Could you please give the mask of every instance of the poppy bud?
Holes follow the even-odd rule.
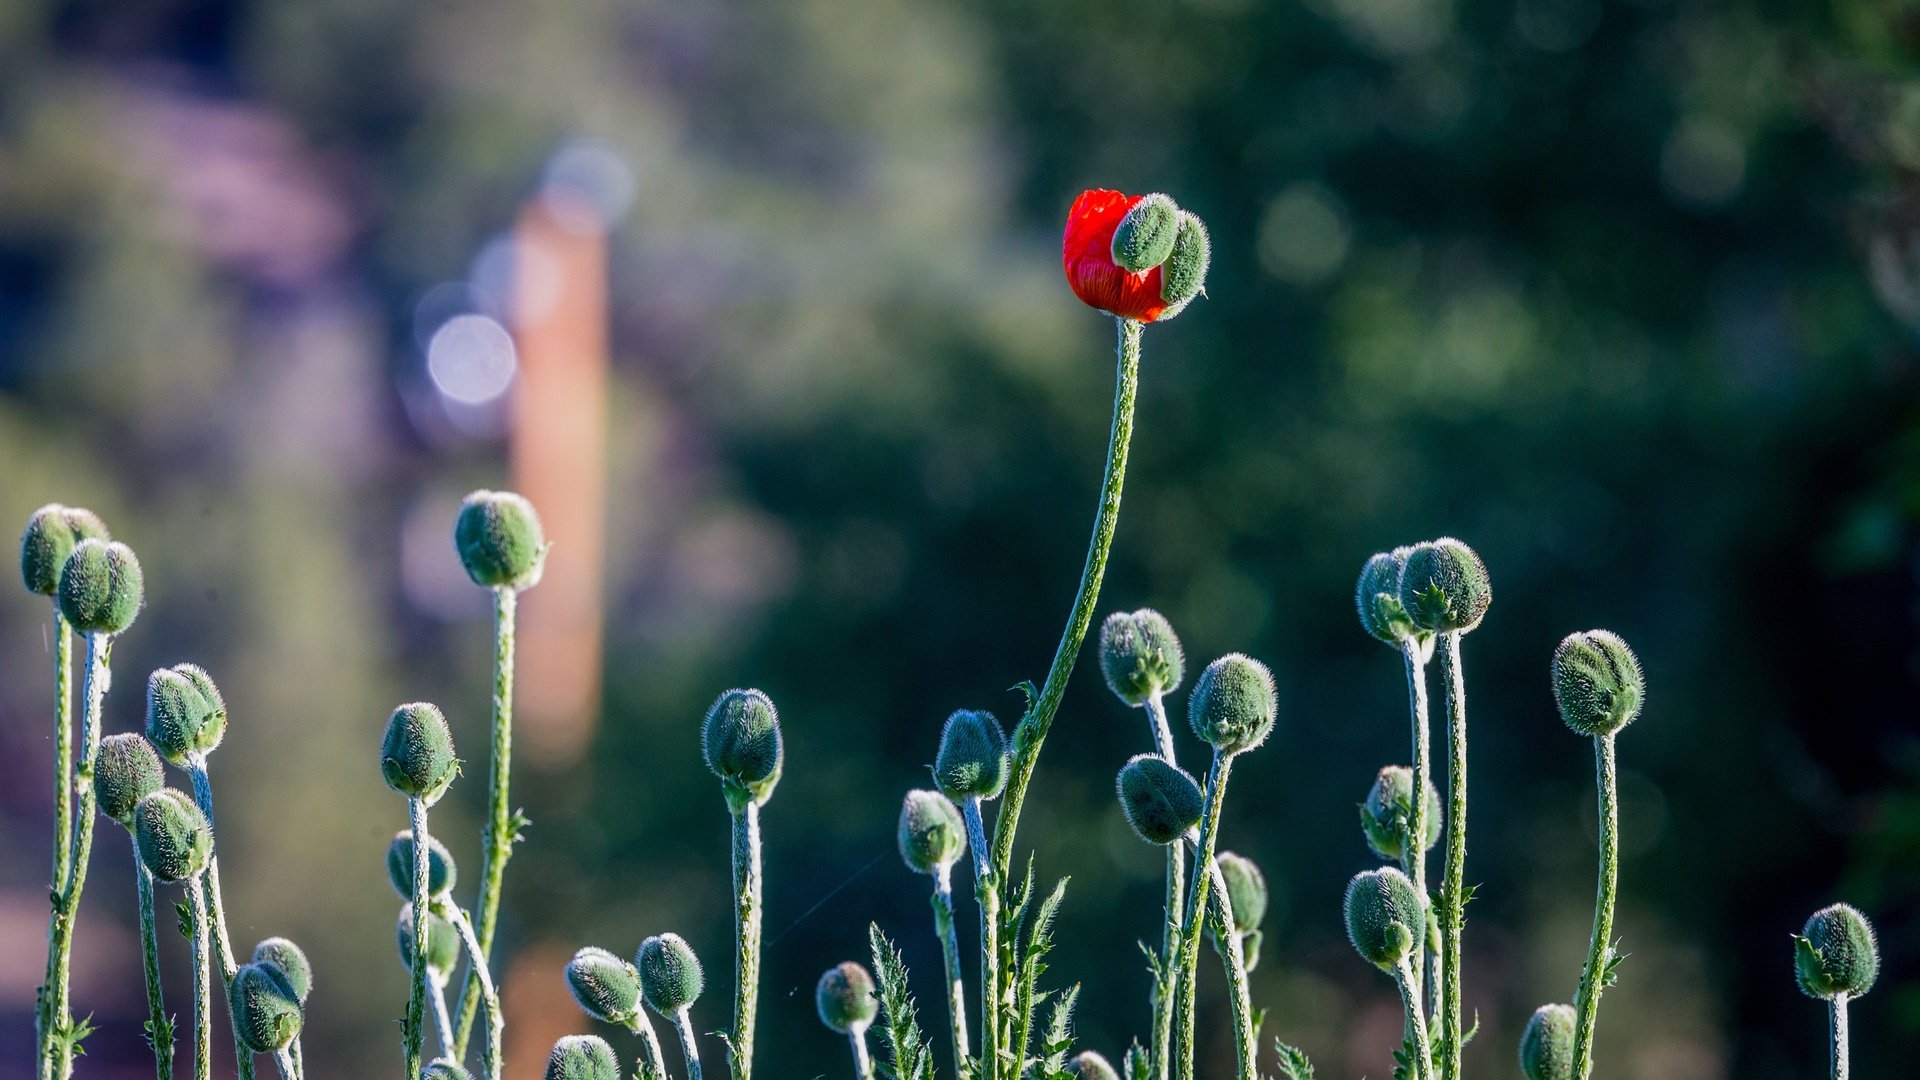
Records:
[[[1812,997],[1830,1000],[1843,997],[1852,998],[1865,994],[1875,982],[1879,967],[1878,947],[1872,926],[1861,912],[1847,904],[1836,904],[1813,913],[1796,939],[1795,957],[1797,979],[1802,991]]]
[[[259,942],[253,951],[251,959],[254,964],[275,969],[292,991],[296,1001],[303,1005],[311,992],[312,970],[307,957],[297,944],[284,937],[272,937]]]
[[[250,963],[239,968],[228,987],[230,1009],[237,1039],[250,1050],[257,1053],[271,1053],[288,1048],[303,1027],[303,1011],[294,991],[277,967]]]
[[[426,957],[429,974],[436,979],[444,979],[450,976],[460,959],[462,944],[458,932],[451,922],[429,910],[427,931]],[[403,966],[411,972],[414,946],[414,923],[412,905],[402,905],[396,926],[396,939]]]
[[[403,830],[396,834],[390,844],[387,854],[387,866],[391,883],[402,899],[410,900],[413,895],[415,864],[415,851],[411,831]],[[457,869],[447,848],[436,838],[428,835],[428,897],[433,900],[451,894],[457,879]]]
[[[1111,255],[1114,263],[1126,271],[1140,273],[1164,263],[1172,253],[1178,228],[1178,209],[1173,200],[1164,194],[1155,193],[1144,196],[1128,210],[1116,226],[1111,245]]]
[[[1079,1053],[1067,1065],[1067,1074],[1079,1080],[1119,1080],[1119,1076],[1111,1064],[1099,1053],[1090,1050]]]
[[[1155,754],[1142,754],[1130,759],[1119,773],[1116,785],[1119,801],[1129,824],[1142,839],[1159,846],[1173,844],[1199,823],[1204,809],[1204,795],[1192,776]]]
[[[411,798],[419,798],[430,806],[442,796],[459,770],[449,728],[442,712],[430,703],[413,703],[398,707],[390,718],[383,744],[381,767],[386,781],[393,790]]]
[[[1267,911],[1269,900],[1268,888],[1261,872],[1253,861],[1232,852],[1221,852],[1215,858],[1225,884],[1234,931],[1241,934],[1249,934],[1257,930]]]
[[[62,567],[58,590],[61,612],[75,629],[83,633],[120,634],[130,626],[138,614],[143,601],[143,576],[137,557],[125,544],[88,538],[78,542]]]
[[[1533,1012],[1524,1030],[1519,1053],[1521,1067],[1528,1080],[1573,1080],[1573,1064],[1576,1017],[1574,1009],[1567,1004],[1547,1004]]]
[[[1411,768],[1395,765],[1381,769],[1360,808],[1361,824],[1369,847],[1382,859],[1397,861],[1404,859],[1409,852],[1413,813]],[[1429,780],[1425,785],[1425,836],[1420,848],[1422,852],[1431,849],[1442,833],[1441,806],[1437,791]]]
[[[548,548],[537,513],[528,501],[516,493],[479,490],[466,497],[456,517],[455,543],[459,556],[472,581],[483,588],[526,589],[538,583]]]
[[[1195,297],[1203,294],[1205,281],[1210,263],[1210,241],[1206,228],[1199,218],[1190,212],[1182,210],[1178,216],[1177,233],[1170,255],[1162,266],[1162,296],[1169,307],[1159,318],[1163,320],[1177,315]]]
[[[1425,907],[1412,882],[1398,869],[1387,867],[1358,874],[1351,880],[1345,895],[1345,917],[1350,941],[1361,956],[1384,970],[1392,971],[1410,955],[1419,929],[1426,927]]]
[[[180,664],[170,668],[157,669],[150,674],[147,686],[146,717],[147,737],[162,756],[177,767],[186,768],[195,755],[205,756],[219,746],[227,726],[227,711],[221,694],[205,670],[193,664]]]
[[[421,1080],[473,1080],[472,1074],[461,1065],[449,1059],[441,1058],[433,1061],[424,1067]]]
[[[821,977],[816,986],[816,1007],[822,1023],[836,1032],[847,1033],[867,1028],[873,1022],[878,1010],[874,981],[865,968],[850,960],[828,970]]]
[[[680,1009],[690,1006],[704,990],[704,976],[700,962],[687,942],[677,934],[667,933],[646,938],[637,952],[636,959],[642,994],[648,1006],[661,1015],[671,1017]]]
[[[1099,651],[1102,672],[1111,691],[1128,705],[1138,707],[1154,696],[1170,693],[1181,683],[1184,673],[1184,657],[1180,643],[1169,622],[1159,612],[1144,608],[1130,613],[1117,612],[1106,618],[1101,629]]]
[[[1645,693],[1644,675],[1634,652],[1616,635],[1602,629],[1568,635],[1559,645],[1552,660],[1554,698],[1566,725],[1579,734],[1598,737],[1613,735],[1633,721],[1641,710]]]
[[[592,1035],[568,1035],[557,1041],[550,1056],[544,1076],[546,1080],[621,1080],[621,1069],[614,1051],[604,1040]]]
[[[947,797],[935,791],[917,789],[909,792],[904,798],[898,824],[898,845],[903,861],[917,873],[932,874],[943,868],[952,866],[966,851],[967,840],[966,827],[959,811]]]
[[[134,810],[141,800],[165,786],[164,766],[150,744],[138,734],[123,733],[104,737],[98,749],[94,771],[94,784],[101,813],[131,829]]]
[[[42,507],[30,517],[21,541],[21,567],[24,583],[31,592],[52,597],[57,591],[64,565],[76,545],[86,539],[109,540],[109,534],[104,522],[90,510],[53,503]]]
[[[1434,633],[1473,631],[1485,614],[1491,602],[1490,578],[1480,557],[1469,546],[1451,537],[1415,545],[1407,554],[1397,593],[1399,601],[1417,628]]]
[[[776,708],[767,695],[756,689],[734,689],[721,694],[707,712],[702,729],[702,750],[707,766],[731,788],[741,789],[758,802],[765,802],[780,777],[783,760],[783,741]]]
[[[574,999],[588,1015],[607,1023],[625,1025],[638,1011],[640,991],[639,976],[633,966],[605,949],[587,946],[579,950],[565,967],[565,979]]]
[[[1377,553],[1366,561],[1356,585],[1355,600],[1360,622],[1366,632],[1382,642],[1396,647],[1418,632],[1398,597],[1399,583],[1410,548],[1401,547],[1388,552]]]
[[[989,712],[974,710],[959,710],[950,715],[943,730],[934,768],[936,782],[943,793],[957,801],[970,797],[992,800],[1000,795],[1008,780],[1010,761],[1006,735],[997,718]]]
[[[167,883],[185,881],[199,875],[212,857],[213,843],[212,825],[193,799],[177,789],[163,788],[142,798],[133,812],[135,838],[142,861],[157,880]]]
[[[1189,698],[1189,722],[1196,736],[1229,756],[1253,749],[1266,739],[1272,730],[1277,712],[1277,696],[1271,671],[1264,665],[1242,654],[1234,653],[1215,660],[1200,674]]]

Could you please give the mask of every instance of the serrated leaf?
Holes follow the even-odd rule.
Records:
[[[1289,1080],[1315,1080],[1314,1069],[1307,1055],[1303,1050],[1289,1045],[1276,1039],[1274,1044],[1281,1074]]]

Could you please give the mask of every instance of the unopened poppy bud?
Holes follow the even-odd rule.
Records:
[[[1128,272],[1140,273],[1162,264],[1172,253],[1178,228],[1178,208],[1168,195],[1154,193],[1142,197],[1121,219],[1115,229],[1111,247],[1113,261]]]
[[[1269,893],[1263,874],[1252,860],[1231,852],[1220,852],[1215,859],[1224,880],[1234,930],[1239,934],[1249,934],[1256,930],[1264,918],[1269,904]]]
[[[193,799],[177,789],[163,788],[142,798],[133,812],[135,838],[142,861],[157,880],[168,883],[184,881],[195,877],[206,867],[213,850],[212,825]]]
[[[228,987],[230,1008],[237,1040],[255,1053],[271,1053],[287,1048],[298,1035],[303,1025],[303,1011],[295,993],[277,967],[250,963],[239,968]]]
[[[1454,538],[1443,538],[1414,546],[1407,554],[1397,593],[1399,601],[1417,628],[1431,633],[1466,632],[1476,628],[1492,602],[1490,578],[1480,557],[1464,543]]]
[[[1165,846],[1176,842],[1199,823],[1204,809],[1204,795],[1193,777],[1156,754],[1143,754],[1130,759],[1118,774],[1116,790],[1125,817],[1138,836],[1152,844]]]
[[[1825,999],[1851,998],[1863,995],[1874,985],[1879,969],[1879,953],[1874,930],[1864,914],[1848,904],[1836,904],[1813,913],[1796,939],[1795,954],[1797,982],[1808,996]]]
[[[661,1015],[670,1017],[680,1009],[690,1006],[704,990],[704,975],[699,960],[687,942],[677,934],[668,933],[645,938],[637,953],[636,961],[643,997],[649,1007]]]
[[[1168,311],[1160,317],[1164,320],[1178,314],[1195,297],[1203,294],[1205,281],[1210,263],[1210,241],[1207,230],[1199,218],[1190,212],[1182,210],[1178,215],[1177,233],[1171,252],[1162,267],[1162,295],[1168,305]]]
[[[483,588],[526,589],[539,582],[548,548],[537,513],[529,502],[519,494],[482,490],[471,493],[462,503],[455,524],[455,542],[458,554],[471,580]]]
[[[458,1063],[446,1058],[440,1058],[433,1061],[424,1067],[421,1080],[473,1080],[472,1074]]]
[[[776,708],[767,695],[755,689],[734,689],[721,694],[707,712],[702,728],[702,750],[708,768],[728,786],[764,804],[780,777],[783,761],[783,740]]]
[[[312,982],[312,968],[304,952],[295,942],[283,937],[273,937],[258,942],[250,958],[254,964],[275,969],[293,991],[296,1001],[303,1005],[310,994]]]
[[[1351,880],[1345,895],[1345,917],[1350,941],[1361,956],[1384,970],[1393,970],[1407,958],[1426,922],[1425,907],[1412,882],[1398,869],[1387,867],[1358,874]]]
[[[223,698],[210,676],[197,665],[183,663],[170,668],[157,669],[150,674],[147,686],[146,713],[146,735],[162,756],[177,767],[186,768],[195,755],[204,756],[218,747],[227,728],[227,712]]]
[[[1170,693],[1181,683],[1184,675],[1184,658],[1181,645],[1168,620],[1157,611],[1142,609],[1130,613],[1117,611],[1102,623],[1099,647],[1100,662],[1107,684],[1114,694],[1129,706],[1141,706],[1154,696]]]
[[[1257,746],[1271,734],[1277,712],[1277,695],[1272,674],[1265,665],[1242,654],[1233,653],[1211,662],[1197,680],[1189,699],[1189,722],[1196,736],[1227,755],[1239,754]]]
[[[459,770],[451,736],[444,714],[430,703],[413,703],[398,707],[390,718],[383,743],[381,766],[384,778],[392,789],[411,798],[419,798],[430,806],[443,795]]]
[[[624,1025],[638,1012],[640,989],[638,973],[632,965],[607,950],[595,947],[586,947],[579,950],[565,967],[565,979],[574,999],[587,1014],[603,1022]]]
[[[836,1032],[847,1033],[864,1029],[872,1024],[878,1009],[874,981],[865,968],[857,963],[849,961],[841,963],[823,974],[816,985],[816,1007],[822,1023]]]
[[[1534,1011],[1525,1028],[1519,1050],[1520,1065],[1528,1080],[1573,1080],[1573,1064],[1576,1017],[1574,1009],[1567,1004],[1547,1004]]]
[[[1364,835],[1370,848],[1382,859],[1397,861],[1406,858],[1411,846],[1413,807],[1412,796],[1413,784],[1411,768],[1395,765],[1381,769],[1360,808],[1360,817]],[[1425,785],[1425,834],[1419,850],[1423,852],[1433,847],[1442,832],[1441,807],[1437,791],[1429,780]]]
[[[1069,1061],[1067,1068],[1068,1075],[1079,1080],[1120,1080],[1119,1075],[1110,1063],[1099,1053],[1090,1050],[1081,1052]]]
[[[1374,554],[1364,565],[1355,589],[1355,602],[1361,624],[1367,633],[1384,643],[1397,647],[1418,631],[1398,598],[1399,584],[1410,548],[1400,547],[1391,551]]]
[[[959,710],[950,715],[943,730],[934,768],[935,779],[941,791],[956,801],[971,797],[989,800],[999,797],[1008,780],[1010,761],[1006,734],[997,718],[987,711]]]
[[[101,813],[131,829],[134,810],[141,800],[165,786],[164,766],[150,744],[138,734],[123,733],[104,737],[98,749],[94,772],[94,785]]]
[[[394,836],[387,853],[387,864],[390,882],[403,899],[412,899],[415,865],[415,849],[411,832],[404,830]],[[428,895],[430,899],[445,897],[451,893],[457,881],[457,869],[447,848],[436,837],[428,836]]]
[[[898,824],[898,845],[903,861],[917,873],[932,874],[957,862],[966,852],[967,838],[965,823],[959,811],[947,797],[936,791],[916,789],[908,792],[903,801]]]
[[[598,1037],[590,1035],[568,1035],[556,1042],[549,1059],[544,1076],[546,1080],[621,1080],[621,1069],[617,1058],[610,1045]]]
[[[120,634],[133,623],[143,603],[143,576],[137,557],[125,544],[88,538],[78,542],[62,567],[58,591],[61,612],[75,629],[83,633]]]
[[[21,548],[21,568],[24,582],[29,591],[51,597],[57,592],[64,564],[77,544],[86,539],[109,540],[109,534],[104,522],[91,511],[55,503],[42,507],[31,516],[22,537]]]
[[[426,957],[429,974],[436,979],[444,979],[450,976],[459,961],[462,947],[458,931],[448,920],[428,910]],[[412,971],[414,943],[414,923],[412,905],[402,905],[396,926],[396,936],[400,957],[407,970]]]
[[[1557,648],[1551,665],[1555,701],[1566,725],[1579,734],[1598,737],[1613,735],[1633,721],[1642,709],[1645,693],[1645,677],[1635,654],[1619,636],[1602,629],[1568,635]]]

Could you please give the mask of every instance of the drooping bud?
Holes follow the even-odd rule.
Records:
[[[142,571],[135,553],[123,543],[88,538],[78,542],[62,567],[58,591],[61,612],[75,629],[83,633],[119,634],[131,626],[144,600]]]
[[[446,1058],[438,1058],[423,1067],[422,1080],[474,1080],[471,1073],[458,1063]]]
[[[868,1028],[877,1014],[878,1007],[873,979],[864,967],[849,960],[831,968],[822,975],[816,986],[816,1007],[822,1023],[836,1032],[847,1033]]]
[[[76,545],[85,539],[110,540],[105,523],[90,510],[53,503],[42,507],[31,516],[22,536],[21,547],[21,567],[24,584],[32,592],[51,597],[57,592],[63,567]]]
[[[1528,1080],[1573,1080],[1573,1064],[1576,1017],[1575,1010],[1567,1004],[1549,1004],[1540,1007],[1532,1015],[1525,1028],[1519,1050],[1520,1065]]]
[[[1216,659],[1199,675],[1189,699],[1189,721],[1194,734],[1224,754],[1235,755],[1256,747],[1270,735],[1277,715],[1277,694],[1271,671],[1263,664],[1238,652]]]
[[[1184,657],[1181,645],[1168,620],[1156,611],[1144,608],[1133,612],[1115,612],[1102,623],[1099,647],[1101,668],[1110,690],[1126,704],[1137,707],[1144,704],[1152,697],[1172,692],[1182,681],[1184,674]]]
[[[311,992],[312,970],[307,957],[297,944],[284,937],[273,937],[258,942],[250,958],[254,964],[275,969],[292,990],[296,1001],[303,1005]]]
[[[1633,721],[1641,710],[1645,695],[1645,677],[1636,656],[1623,640],[1609,631],[1596,630],[1568,635],[1558,646],[1551,664],[1555,700],[1565,724],[1579,734],[1597,737],[1613,735]]]
[[[1878,946],[1873,928],[1862,912],[1843,903],[1823,908],[1808,919],[1801,933],[1795,937],[1795,963],[1797,980],[1803,992],[1812,997],[1830,1000],[1843,997],[1852,998],[1865,994],[1876,981],[1880,963]]]
[[[396,834],[391,842],[387,853],[387,864],[390,882],[403,900],[412,900],[415,865],[415,850],[411,831],[403,830]],[[451,893],[457,880],[457,868],[448,849],[436,838],[428,835],[428,895],[430,899],[445,897]]]
[[[142,861],[157,880],[167,883],[185,881],[199,875],[211,858],[214,843],[211,823],[192,798],[177,789],[163,788],[146,796],[136,805],[133,816],[135,837]]]
[[[959,710],[950,715],[943,730],[934,768],[935,779],[941,791],[956,802],[969,797],[991,800],[999,796],[1007,783],[1011,765],[1006,735],[998,719],[987,711]]]
[[[908,792],[903,801],[898,824],[898,843],[901,856],[908,867],[918,873],[932,874],[955,863],[965,854],[967,842],[966,826],[960,812],[947,797],[936,791],[916,789]]]
[[[1391,861],[1404,860],[1410,848],[1413,812],[1411,768],[1395,765],[1381,769],[1360,808],[1360,820],[1368,845],[1380,858]],[[1425,837],[1419,849],[1423,852],[1432,848],[1441,834],[1442,816],[1438,793],[1430,780],[1425,783]]]
[[[1263,874],[1252,860],[1231,852],[1220,852],[1215,859],[1224,880],[1235,933],[1246,934],[1256,931],[1266,914],[1269,902],[1269,893]]]
[[[1111,247],[1113,261],[1128,272],[1141,273],[1165,262],[1172,253],[1178,228],[1178,207],[1166,194],[1154,193],[1142,197],[1124,216],[1116,227]]]
[[[1401,547],[1388,552],[1377,553],[1367,560],[1356,584],[1355,601],[1360,623],[1367,633],[1384,643],[1397,647],[1419,632],[1399,600],[1399,583],[1411,548]]]
[[[544,1076],[546,1080],[621,1080],[621,1068],[617,1057],[609,1044],[599,1037],[590,1035],[568,1035],[557,1041],[550,1056]]]
[[[565,979],[574,999],[587,1014],[605,1023],[626,1025],[639,1009],[640,986],[638,973],[633,966],[607,950],[595,947],[586,947],[579,950],[565,967]]]
[[[271,1053],[289,1047],[303,1026],[303,1012],[296,994],[277,967],[250,963],[239,968],[228,988],[230,1008],[237,1040],[255,1053]]]
[[[164,766],[150,744],[138,734],[122,733],[104,737],[98,749],[94,773],[94,784],[100,812],[131,829],[134,810],[141,800],[165,786]]]
[[[480,490],[467,495],[457,515],[454,538],[458,554],[471,580],[483,588],[528,589],[539,582],[548,548],[537,513],[526,499],[515,493]]]
[[[1199,218],[1190,212],[1183,210],[1178,215],[1177,230],[1172,250],[1162,267],[1162,295],[1170,308],[1160,316],[1162,321],[1178,314],[1195,297],[1202,295],[1210,262],[1210,241],[1207,230]]]
[[[177,767],[186,768],[195,755],[205,756],[218,747],[224,736],[228,718],[223,698],[210,676],[197,665],[183,663],[170,668],[157,669],[150,674],[147,686],[146,715],[146,735],[162,756]]]
[[[1454,538],[1443,538],[1414,546],[1408,553],[1396,595],[1417,629],[1432,633],[1467,632],[1476,628],[1492,602],[1490,578],[1482,560],[1469,546]]]
[[[437,980],[449,978],[460,959],[462,946],[458,931],[448,920],[430,910],[427,914],[427,928],[426,957],[429,975]],[[412,968],[414,945],[414,923],[412,905],[402,905],[396,926],[396,938],[402,964],[410,972]]]
[[[704,975],[699,960],[687,942],[677,934],[667,933],[646,938],[637,952],[636,961],[643,997],[648,1006],[661,1015],[670,1018],[680,1009],[690,1006],[704,990]]]
[[[702,728],[702,748],[707,767],[727,785],[730,792],[763,804],[780,778],[783,761],[783,740],[776,708],[767,695],[755,689],[734,689],[721,694],[707,712]]]
[[[430,806],[443,795],[459,771],[449,728],[442,712],[430,703],[413,703],[398,707],[390,718],[383,743],[381,766],[384,778],[392,789],[411,798],[420,798]]]
[[[1384,970],[1392,971],[1409,956],[1417,938],[1426,925],[1425,906],[1411,881],[1398,869],[1387,867],[1358,874],[1351,880],[1345,895],[1345,915],[1349,939],[1360,956]]]
[[[1080,1080],[1120,1080],[1118,1073],[1104,1057],[1095,1051],[1088,1050],[1080,1053],[1070,1060],[1067,1067],[1067,1074]]]
[[[1155,754],[1143,754],[1130,759],[1118,774],[1116,790],[1124,815],[1136,834],[1151,844],[1165,846],[1176,842],[1199,823],[1204,809],[1204,795],[1193,777]]]

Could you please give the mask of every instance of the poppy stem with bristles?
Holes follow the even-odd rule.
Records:
[[[1166,1078],[1171,1076],[1178,962],[1177,953],[1184,902],[1186,870],[1184,844],[1167,844],[1163,914],[1161,964],[1153,995],[1152,1058],[1157,1068],[1156,1077]],[[1170,764],[1177,764],[1172,731],[1165,711],[1163,694],[1157,692],[1148,696],[1145,706],[1152,734],[1160,756]]]
[[[737,953],[734,1025],[730,1042],[734,1067],[733,1080],[750,1080],[752,1065],[763,914],[761,836],[757,801],[749,797],[733,812],[732,859]]]
[[[73,842],[72,793],[74,782],[72,755],[73,728],[72,713],[72,633],[56,598],[53,603],[53,654],[55,669],[55,725],[54,729],[55,777],[55,835],[52,881],[49,892],[52,897],[46,982],[41,989],[36,1016],[37,1065],[39,1080],[51,1080],[55,1067],[56,1050],[53,1037],[55,1016],[53,991],[57,949],[70,946],[71,917],[64,912],[64,894],[70,874]]]
[[[509,585],[492,588],[495,649],[493,669],[491,762],[489,776],[489,807],[483,836],[484,862],[480,892],[475,908],[477,938],[483,955],[489,956],[494,942],[505,869],[517,832],[509,802],[517,590]],[[480,996],[476,962],[466,982],[457,1021],[455,1048],[460,1057],[466,1052]]]
[[[1409,834],[1411,838],[1403,854],[1405,868],[1423,902],[1430,902],[1427,886],[1426,834],[1429,827],[1426,791],[1431,781],[1431,743],[1426,672],[1427,655],[1418,635],[1409,634],[1402,643],[1408,686],[1412,733],[1412,790]],[[1426,961],[1427,933],[1423,927],[1416,936],[1412,961],[1414,997],[1426,1008],[1426,994],[1423,981]],[[1438,1005],[1441,987],[1435,986],[1432,991],[1434,1005]]]
[[[1216,750],[1205,790],[1205,801],[1191,882],[1183,913],[1178,975],[1180,1044],[1179,1073],[1181,1080],[1194,1080],[1196,1055],[1195,1020],[1198,953],[1210,884],[1222,806],[1233,755]]]
[[[157,933],[155,921],[154,878],[141,858],[134,833],[130,829],[128,835],[133,844],[134,863],[148,1011],[147,1026],[151,1045],[155,1055],[157,1080],[171,1080],[174,1051],[171,1023],[166,1014],[159,962]]]
[[[229,990],[238,970],[225,917],[216,852],[210,859],[196,886],[203,894],[208,914],[210,945],[221,975],[223,989]],[[187,771],[192,784],[195,801],[211,826],[215,821],[211,784],[205,754],[195,752],[188,755]],[[239,1017],[232,1017],[238,1077],[242,1080],[252,1080],[255,1075],[254,1056],[240,1039]]]
[[[408,799],[413,857],[411,903],[412,958],[404,1046],[407,1077],[411,1080],[419,1080],[422,1070],[422,1050],[428,982],[428,923],[429,841],[427,805],[424,800],[416,796]]]
[[[1608,734],[1594,736],[1596,766],[1599,834],[1599,868],[1594,919],[1588,956],[1575,997],[1576,1022],[1572,1077],[1583,1080],[1591,1074],[1598,1005],[1613,958],[1612,935],[1619,865],[1619,830],[1615,738]]]
[[[1448,714],[1448,807],[1444,827],[1448,841],[1439,909],[1441,938],[1442,984],[1436,991],[1444,995],[1442,1012],[1444,1028],[1440,1036],[1443,1049],[1442,1080],[1461,1080],[1463,1034],[1461,998],[1462,934],[1464,923],[1464,870],[1467,828],[1467,717],[1460,631],[1448,631],[1440,635]],[[1416,790],[1414,802],[1424,803],[1424,791]]]
[[[956,1075],[971,1055],[966,1013],[964,976],[959,952],[951,878],[951,866],[945,862],[934,866],[934,889],[932,900],[936,933],[940,940],[948,990],[949,1020]]]
[[[683,1051],[688,1080],[702,1080],[702,1073],[697,1042],[691,1019],[690,1008],[683,1006],[673,1012],[675,1029]]]
[[[71,1075],[78,1033],[71,1018],[69,978],[75,922],[85,884],[94,831],[96,800],[93,777],[100,742],[104,699],[110,679],[111,635],[94,632],[84,635],[87,647],[83,688],[84,702],[80,735],[80,763],[74,778],[75,805],[66,874],[56,897],[50,939],[48,974],[41,1001],[41,1022],[46,1048],[41,1063],[42,1076],[65,1080]]]
[[[504,1017],[484,949],[478,939],[472,921],[466,912],[449,902],[436,906],[435,912],[452,924],[468,955],[471,978],[479,987],[479,998],[488,1014],[488,1044],[482,1061],[486,1080],[501,1080],[503,1064]],[[425,850],[417,844],[415,850]]]
[[[1830,1056],[1831,1080],[1849,1080],[1850,1065],[1849,1058],[1848,995],[1843,993],[1833,997],[1830,1002]]]
[[[984,1080],[1000,1080],[1001,1036],[1002,1029],[995,997],[999,981],[999,944],[998,921],[1000,902],[995,873],[987,845],[980,796],[974,795],[965,798],[962,809],[969,835],[969,849],[973,857],[976,900],[980,915],[981,981],[981,1031],[982,1053],[980,1077]]]
[[[195,975],[194,994],[195,1022],[195,1080],[211,1080],[211,1016],[210,989],[212,972],[207,909],[198,878],[185,884],[192,924],[191,947]]]
[[[1400,990],[1414,1051],[1415,1080],[1431,1080],[1434,1068],[1428,1032],[1413,961],[1411,956],[1401,960],[1394,970],[1395,980]]]

